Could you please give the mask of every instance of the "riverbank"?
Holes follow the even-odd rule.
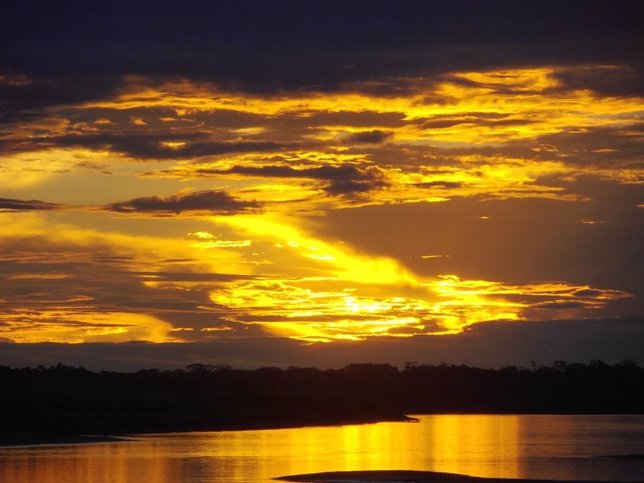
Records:
[[[15,447],[34,446],[51,445],[74,444],[101,443],[130,441],[130,437],[124,436],[98,435],[68,434],[66,433],[44,433],[0,432],[0,447]]]
[[[644,369],[628,364],[612,366],[601,364],[560,366],[533,370],[508,369],[499,371],[461,366],[411,366],[401,370],[387,364],[353,364],[341,369],[291,368],[264,368],[245,370],[196,364],[185,370],[166,371],[142,370],[135,373],[93,372],[80,368],[61,366],[15,369],[0,366],[0,385],[4,390],[0,403],[0,427],[4,432],[53,433],[108,435],[227,430],[350,424],[402,420],[404,414],[636,414],[644,408]]]
[[[118,442],[132,441],[138,435],[166,434],[170,433],[193,432],[251,431],[255,430],[290,429],[305,427],[338,426],[364,424],[372,424],[380,422],[417,422],[417,418],[401,415],[400,417],[349,419],[341,418],[337,420],[318,420],[314,419],[307,421],[301,420],[247,424],[228,424],[165,428],[149,428],[145,431],[141,431],[136,428],[120,428],[104,435],[93,435],[55,432],[22,432],[18,431],[0,432],[0,447],[29,446]]]
[[[425,471],[410,471],[396,470],[394,471],[365,471],[331,472],[287,476],[276,478],[274,480],[298,483],[372,483],[376,482],[383,483],[573,483],[569,480],[546,480],[524,479],[492,478],[477,477],[448,473]],[[610,482],[591,481],[575,481],[574,483],[619,483],[614,481]]]

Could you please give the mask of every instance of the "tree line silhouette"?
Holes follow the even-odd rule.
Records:
[[[0,431],[87,433],[97,434],[281,427],[320,424],[333,424],[405,419],[405,414],[438,413],[552,413],[619,414],[644,412],[644,368],[629,360],[611,366],[599,360],[586,364],[557,361],[553,365],[529,368],[507,367],[498,370],[454,365],[422,365],[407,362],[403,370],[387,364],[352,364],[340,369],[327,369],[292,367],[286,369],[268,367],[252,370],[234,369],[228,366],[193,364],[181,370],[162,371],[155,369],[145,369],[134,373],[98,372],[60,365],[50,367],[24,368],[0,367]]]

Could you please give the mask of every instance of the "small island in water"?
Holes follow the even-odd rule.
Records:
[[[275,480],[298,483],[419,483],[572,483],[569,481],[559,480],[493,478],[475,477],[448,473],[427,471],[410,471],[399,470],[395,471],[361,471],[339,472],[329,472],[313,474],[288,476],[275,478]],[[591,482],[578,481],[574,483],[619,483],[617,482],[603,482],[595,480]]]

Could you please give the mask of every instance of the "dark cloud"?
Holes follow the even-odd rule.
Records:
[[[368,131],[355,133],[348,136],[345,141],[350,144],[380,144],[393,137],[393,133],[376,130]]]
[[[563,301],[554,301],[552,302],[546,302],[538,304],[534,306],[543,309],[559,310],[572,309],[582,308],[586,305],[581,302]]]
[[[583,289],[585,290],[580,290],[576,291],[574,295],[580,297],[596,297],[602,294],[601,293],[601,292],[596,290],[590,289]]]
[[[644,123],[639,122],[629,125],[589,128],[579,130],[571,129],[537,138],[534,147],[545,146],[555,147],[554,151],[543,151],[539,154],[546,158],[557,158],[569,163],[604,167],[641,168],[644,162]]]
[[[115,255],[112,248],[98,240],[88,248],[64,241],[52,242],[41,236],[25,236],[12,239],[0,239],[0,298],[3,308],[0,318],[0,333],[11,337],[13,331],[47,331],[54,327],[78,329],[81,334],[86,329],[109,327],[113,322],[101,316],[113,313],[130,313],[136,321],[136,315],[150,315],[178,327],[194,329],[180,334],[180,338],[207,340],[206,333],[199,330],[205,328],[237,327],[224,319],[230,310],[213,304],[210,299],[210,291],[232,280],[256,278],[252,276],[194,271],[202,268],[199,261],[173,260],[165,261],[163,270],[148,271],[146,265],[139,265],[134,258]],[[154,287],[148,286],[151,281],[156,282]],[[125,318],[120,324],[128,324]]]
[[[508,139],[506,142],[492,145],[470,145],[454,147],[434,146],[417,146],[398,143],[392,147],[386,144],[372,147],[351,148],[348,152],[354,154],[369,154],[370,160],[382,166],[410,167],[419,166],[456,166],[460,164],[459,157],[475,155],[481,158],[490,157],[490,163],[501,157],[514,158],[523,158],[527,162],[556,161],[582,168],[615,170],[624,168],[641,169],[644,158],[644,124],[637,119],[615,125],[591,127],[581,126],[572,126],[555,133],[542,135],[529,140]],[[474,125],[493,125],[497,122],[521,125],[533,122],[529,120],[499,119],[498,121],[485,119],[469,120],[454,116],[436,116],[436,117],[419,121],[421,126],[428,129],[441,129],[468,122]]]
[[[397,112],[378,112],[366,110],[362,111],[315,111],[307,110],[267,115],[263,115],[233,110],[218,109],[210,111],[199,111],[182,115],[182,121],[188,119],[200,123],[204,123],[209,126],[235,128],[262,126],[275,130],[292,129],[301,129],[303,125],[307,127],[336,126],[373,127],[399,127],[405,125],[405,114]]]
[[[132,260],[107,260],[99,256],[106,247],[94,246],[96,253],[67,251],[70,247],[48,245],[43,248],[43,242],[35,238],[23,238],[11,244],[5,241],[2,245],[4,256],[0,263],[3,276],[8,281],[2,285],[2,297],[6,299],[3,314],[27,325],[37,324],[44,327],[53,322],[63,326],[80,324],[77,318],[89,313],[129,312],[138,313],[163,312],[169,310],[195,310],[196,306],[208,300],[206,294],[197,294],[186,297],[186,292],[178,289],[150,289],[143,284],[144,276],[139,277],[130,267]],[[43,311],[49,311],[59,314],[55,320],[30,320],[25,314],[37,314]],[[70,312],[72,316],[65,317],[65,312]],[[16,324],[16,329],[20,329],[20,324]]]
[[[61,71],[45,73],[38,73],[37,60],[32,66],[24,69],[35,74],[15,82],[8,80],[13,78],[12,69],[4,61],[7,49],[3,49],[0,53],[0,119],[5,123],[14,122],[26,116],[38,116],[44,113],[42,109],[49,106],[80,103],[109,97],[122,83],[122,72],[96,72],[73,69],[69,72]],[[5,45],[11,45],[15,48],[29,41],[25,39],[21,42],[17,39],[4,39]],[[6,26],[6,20],[2,24],[3,30]],[[0,39],[5,37],[0,33]]]
[[[365,192],[385,187],[388,183],[383,172],[375,166],[360,166],[346,164],[338,166],[328,165],[316,167],[298,169],[285,165],[243,166],[235,166],[227,170],[216,170],[204,169],[197,171],[202,174],[235,174],[249,176],[284,178],[300,178],[326,181],[325,191],[333,195],[346,195]]]
[[[185,159],[234,153],[255,152],[268,152],[296,148],[302,145],[294,143],[287,144],[266,140],[222,140],[212,141],[208,140],[209,132],[189,131],[178,132],[168,131],[160,132],[139,130],[140,132],[105,133],[91,134],[73,134],[58,136],[33,137],[0,142],[5,151],[18,151],[56,147],[82,147],[96,149],[108,149],[138,158],[159,160],[174,159]],[[184,143],[172,147],[163,143]]]
[[[153,132],[162,132],[179,127],[188,127],[196,131],[201,131],[199,122],[196,118],[196,114],[179,116],[174,108],[166,107],[152,106],[125,108],[120,109],[104,107],[85,107],[80,109],[76,106],[71,107],[63,107],[56,109],[56,115],[69,120],[73,126],[91,124],[93,129],[100,129],[100,132],[117,134],[125,128],[129,130],[136,129],[141,130],[142,126],[133,125],[133,120],[138,119],[144,121],[145,130]]]
[[[449,189],[454,189],[462,187],[463,183],[458,182],[440,181],[435,181],[431,182],[427,182],[419,183],[413,185],[419,188],[428,188]]]
[[[488,126],[509,126],[530,124],[536,121],[523,118],[513,118],[507,114],[499,113],[471,112],[467,112],[456,115],[436,115],[429,118],[423,118],[415,119],[412,123],[424,129],[442,129],[465,124]]]
[[[256,202],[239,200],[222,191],[201,191],[192,193],[179,194],[166,197],[155,196],[138,198],[123,202],[115,203],[105,206],[106,210],[124,213],[151,213],[165,215],[177,215],[184,212],[206,212],[212,214],[232,214],[250,211],[259,208],[260,204]]]
[[[54,4],[36,0],[12,0],[4,7],[0,40],[5,47],[0,52],[0,64],[10,71],[49,81],[41,90],[4,93],[18,105],[33,107],[100,97],[116,87],[115,78],[127,74],[172,78],[182,77],[215,82],[224,86],[273,94],[300,89],[327,91],[355,82],[377,82],[383,78],[433,76],[455,71],[492,69],[498,67],[595,63],[631,65],[634,73],[628,84],[641,92],[642,23],[644,6],[639,0],[570,0],[566,2],[497,0],[406,0],[394,3],[384,0],[370,1],[367,9],[360,0],[299,1],[295,0],[220,2],[190,0],[180,3],[155,0],[95,4],[77,0]]]
[[[198,123],[202,123],[208,126],[216,127],[235,128],[251,127],[265,125],[271,121],[273,117],[253,113],[249,113],[230,109],[218,109],[209,111],[199,111],[189,114],[183,118],[193,120]]]
[[[8,135],[13,133],[12,126],[13,124],[24,123],[37,119],[45,113],[42,113],[16,110],[12,111],[5,109],[0,111],[0,125],[2,128],[0,131],[0,135]]]
[[[114,129],[118,129],[125,124],[131,129],[132,118],[137,118],[146,122],[146,128],[169,128],[168,120],[172,121],[171,126],[190,127],[200,131],[204,125],[210,128],[224,128],[229,129],[262,126],[274,129],[284,129],[301,128],[303,124],[308,127],[333,126],[374,127],[399,127],[405,125],[405,114],[397,112],[353,111],[321,111],[305,110],[266,115],[231,109],[202,109],[185,112],[180,117],[172,107],[137,107],[127,109],[87,108],[82,110],[62,108],[56,112],[73,122],[85,122],[89,120],[106,119],[111,121]],[[109,132],[111,125],[101,127]]]
[[[644,72],[644,67],[640,61],[631,65],[595,66],[584,66],[558,71],[554,75],[562,84],[559,90],[589,89],[601,95],[616,96],[625,97],[642,95],[642,72]]]
[[[326,126],[359,127],[384,126],[405,126],[404,113],[353,112],[299,111],[276,115],[253,114],[230,109],[223,109],[187,112],[179,116],[174,109],[162,107],[139,107],[127,109],[87,108],[65,108],[57,109],[55,117],[41,113],[19,112],[8,114],[5,120],[7,124],[19,122],[35,121],[28,135],[8,137],[0,142],[3,152],[16,152],[57,147],[80,147],[92,149],[106,149],[141,159],[186,159],[235,153],[262,152],[324,148],[324,143],[312,140],[311,136],[323,131]],[[392,133],[373,129],[351,135],[345,141],[351,144],[378,144],[392,137]],[[240,137],[234,129],[261,127],[261,133]],[[57,132],[62,121],[69,123],[65,133]],[[6,135],[11,134],[11,126],[7,126]],[[29,129],[28,123],[23,128]]]
[[[150,280],[169,282],[228,282],[241,279],[246,280],[258,278],[253,276],[245,275],[242,276],[238,275],[222,273],[213,273],[178,271],[162,271],[148,272],[141,271],[136,272],[136,276]]]
[[[76,344],[22,344],[0,343],[0,364],[18,367],[43,365],[48,366],[61,362],[66,365],[81,366],[96,370],[100,369],[133,371],[143,368],[180,368],[194,362],[209,364],[230,364],[235,367],[290,366],[340,367],[357,362],[390,363],[402,367],[406,361],[417,361],[422,364],[438,364],[442,362],[490,367],[502,367],[508,365],[530,367],[532,362],[548,365],[557,360],[573,362],[586,362],[599,359],[612,364],[631,359],[644,364],[644,320],[630,319],[569,320],[524,323],[492,322],[473,326],[464,335],[420,336],[405,338],[376,338],[368,342],[338,341],[332,344],[307,344],[284,338],[250,336],[242,340],[234,338],[206,342],[154,344],[137,342],[116,344],[102,343]]]
[[[189,143],[185,147],[173,148],[159,148],[150,155],[160,158],[190,158],[235,153],[280,151],[300,147],[300,145],[294,144],[285,144],[272,141],[260,140],[245,140],[243,141],[218,141]]]
[[[573,182],[557,184],[566,191],[575,192],[587,197],[589,201],[578,203],[544,199],[481,200],[476,198],[454,198],[444,203],[414,203],[332,210],[326,213],[325,223],[313,225],[321,238],[343,240],[360,251],[381,256],[393,256],[421,275],[430,277],[440,274],[454,273],[468,280],[497,280],[509,284],[529,284],[538,281],[563,281],[581,286],[622,290],[634,294],[633,298],[611,303],[607,309],[612,315],[641,314],[641,297],[644,293],[644,281],[641,275],[644,258],[641,242],[644,211],[636,205],[642,201],[642,186],[632,185],[626,186],[589,177]],[[578,221],[585,219],[605,220],[605,224],[585,225]],[[450,255],[429,261],[418,258],[426,254]],[[593,297],[591,293],[581,293],[579,297]],[[490,218],[481,221],[481,215]]]
[[[300,125],[304,123],[309,126],[343,126],[366,127],[378,126],[383,127],[400,127],[406,125],[405,114],[397,112],[376,112],[367,110],[361,111],[339,111],[318,111],[299,113],[299,115],[289,115],[281,116],[276,120],[280,123],[284,123],[289,122],[295,125]]]
[[[35,200],[23,200],[0,198],[0,212],[26,211],[41,210],[53,210],[60,209],[63,205]]]

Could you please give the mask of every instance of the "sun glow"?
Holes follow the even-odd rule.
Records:
[[[298,273],[310,275],[277,279],[266,275],[261,280],[232,282],[210,292],[212,302],[231,308],[231,320],[249,324],[257,324],[279,335],[312,342],[328,342],[334,340],[358,340],[382,336],[403,337],[460,333],[473,324],[501,320],[513,321],[525,319],[526,310],[539,310],[540,304],[550,300],[565,300],[586,308],[602,306],[607,302],[630,296],[624,292],[594,289],[562,283],[536,284],[519,286],[481,280],[463,280],[454,274],[428,278],[415,275],[394,259],[358,255],[347,247],[318,239],[293,224],[294,220],[276,218],[265,215],[250,215],[233,219],[216,218],[216,222],[235,226],[240,232],[283,250],[290,250],[290,260],[299,259]],[[329,257],[310,257],[311,251],[323,253]]]
[[[119,91],[99,100],[51,106],[37,114],[20,117],[0,134],[0,187],[8,198],[0,198],[0,251],[3,311],[0,315],[0,337],[15,341],[60,341],[187,340],[208,326],[209,337],[239,336],[238,331],[249,329],[310,342],[462,333],[473,325],[486,322],[586,317],[600,312],[609,303],[630,297],[626,292],[567,282],[568,272],[535,280],[511,270],[506,280],[468,279],[459,275],[464,257],[450,254],[450,244],[424,245],[404,253],[410,234],[391,234],[391,246],[370,253],[358,235],[354,243],[319,235],[314,223],[325,224],[325,214],[344,212],[357,225],[363,224],[360,208],[376,209],[386,217],[391,207],[418,208],[416,217],[442,212],[442,218],[413,236],[430,240],[433,230],[451,230],[460,216],[475,221],[486,235],[501,224],[517,238],[532,216],[517,202],[552,201],[575,207],[569,219],[557,219],[557,237],[598,235],[587,242],[608,239],[608,229],[623,223],[614,207],[599,204],[600,193],[628,192],[644,180],[638,152],[644,103],[640,97],[605,95],[563,80],[572,72],[612,73],[618,66],[607,66],[542,67],[447,73],[436,78],[416,77],[345,83],[328,92],[300,90],[268,95],[183,79],[164,81],[132,76],[124,78]],[[508,202],[501,216],[487,211],[486,202]],[[476,210],[461,214],[453,206],[480,202]]]

